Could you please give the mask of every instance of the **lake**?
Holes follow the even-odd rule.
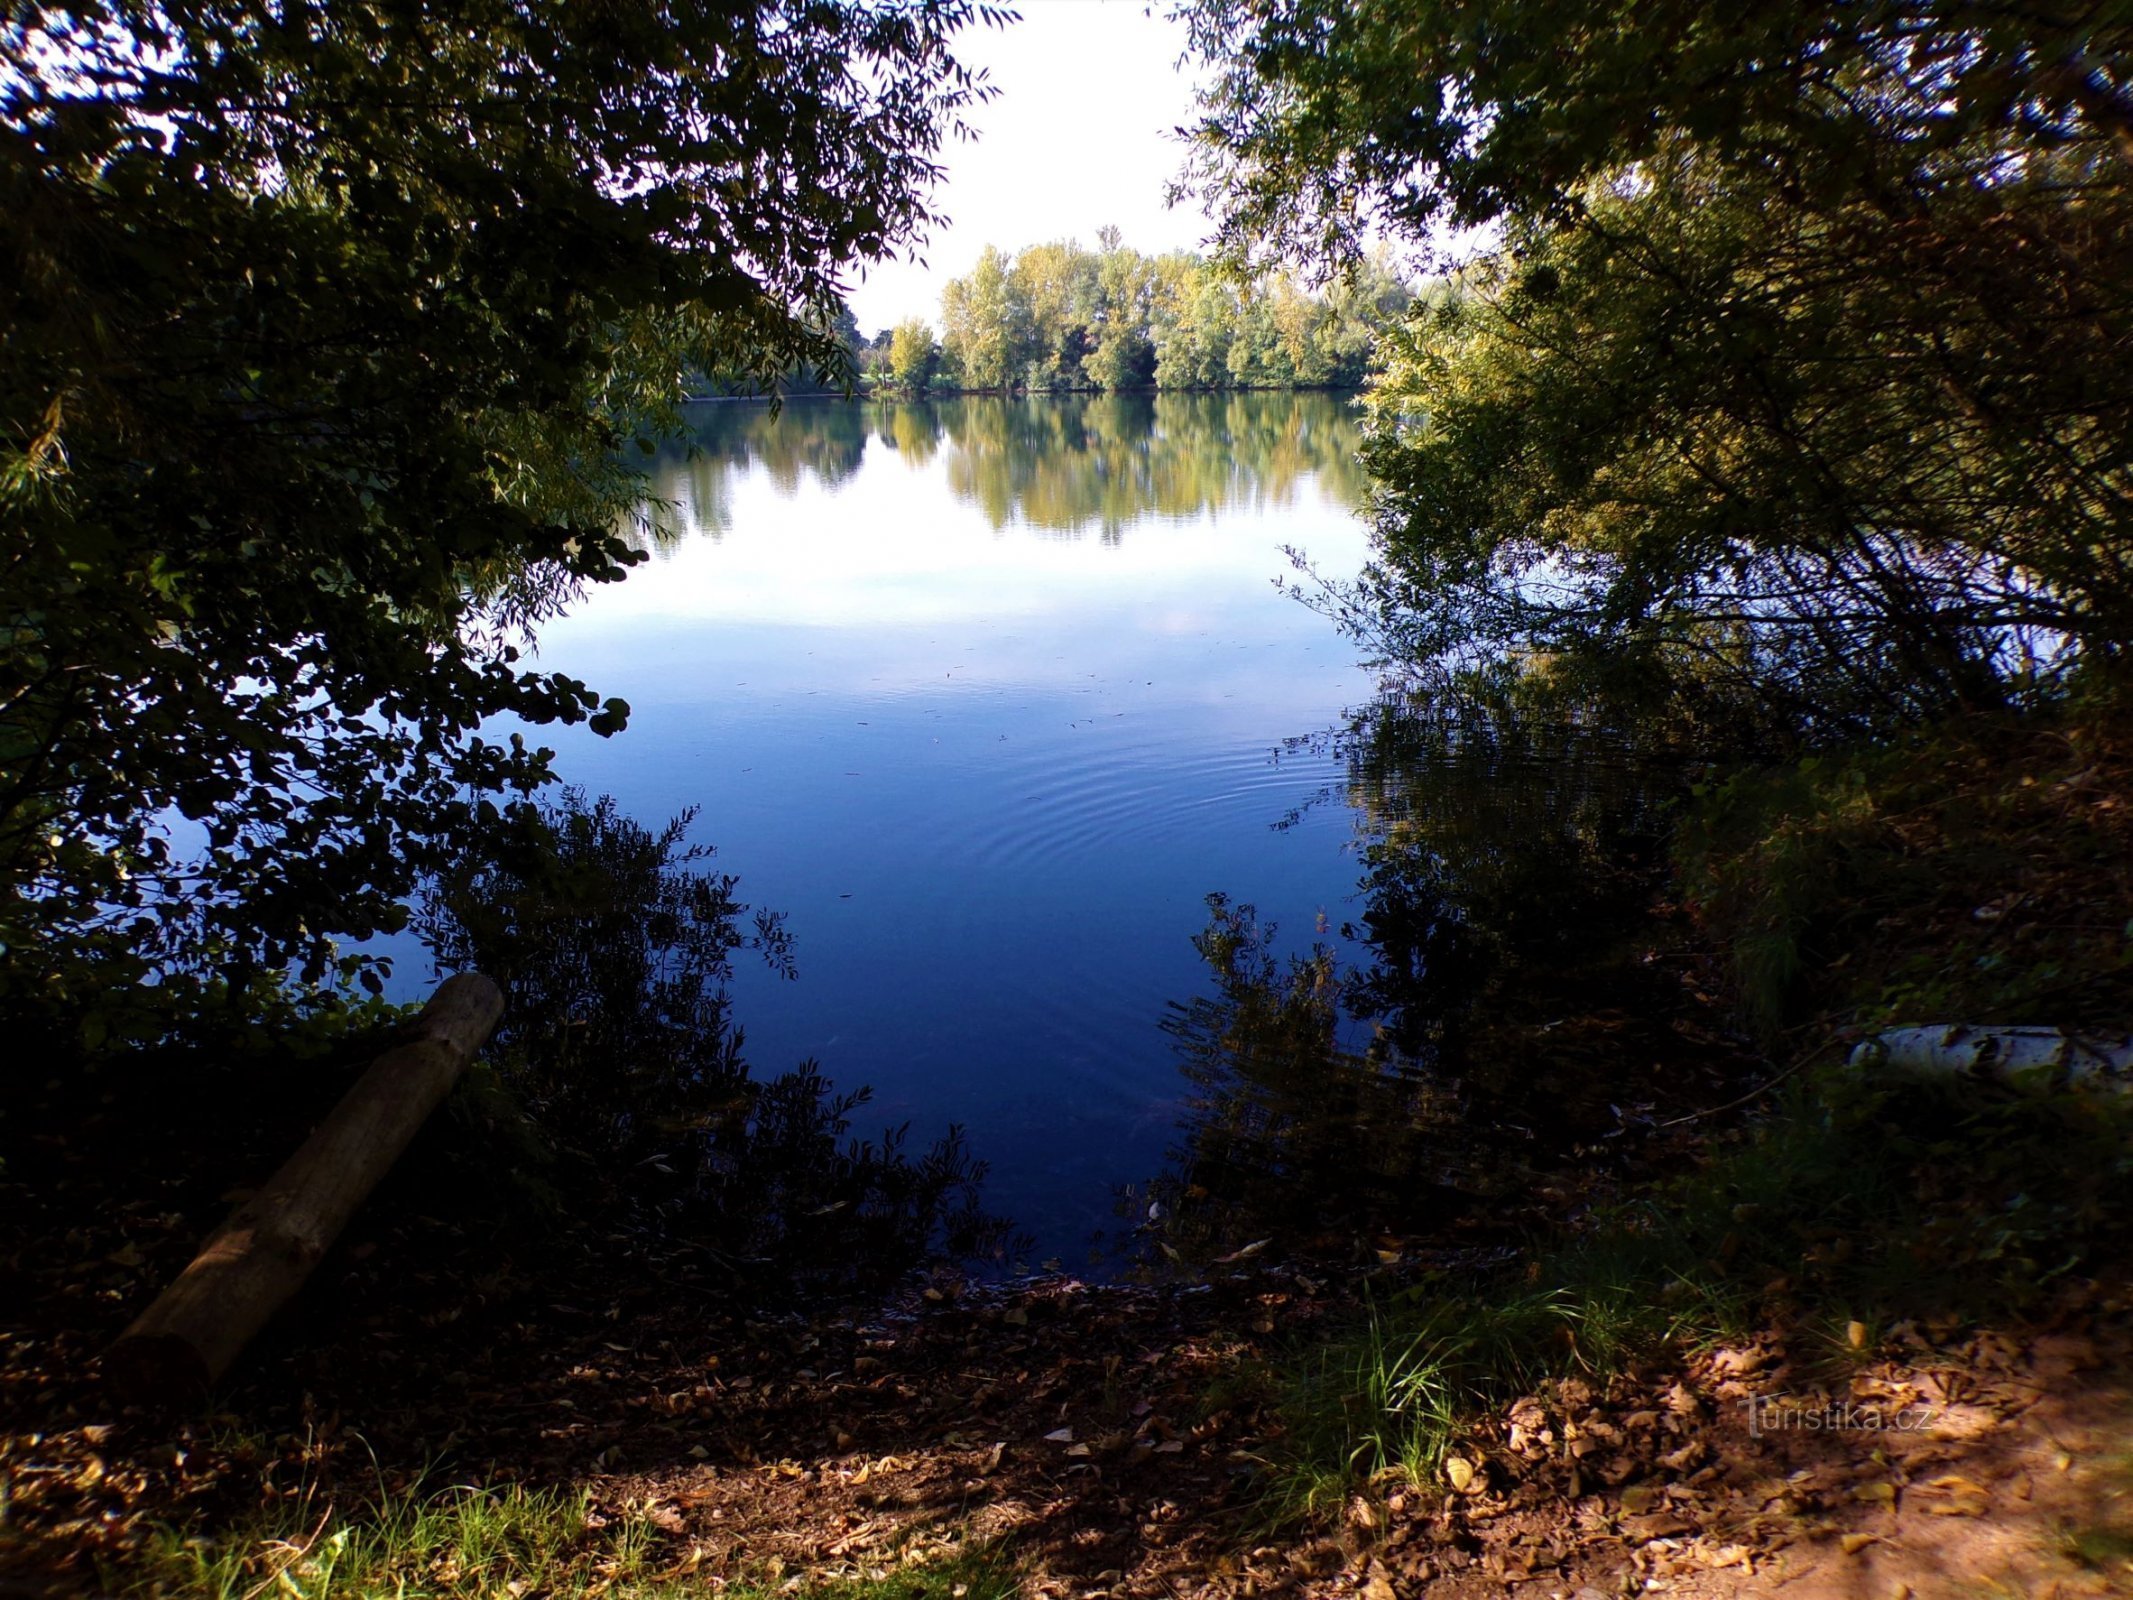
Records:
[[[1373,686],[1331,624],[1276,589],[1295,545],[1329,576],[1353,576],[1366,557],[1355,413],[1340,396],[1241,394],[874,402],[712,403],[691,409],[698,449],[654,463],[659,523],[648,562],[543,629],[541,661],[633,706],[625,735],[561,739],[564,777],[654,824],[687,807],[750,903],[782,912],[796,943],[796,979],[741,959],[733,1005],[759,1075],[814,1057],[838,1086],[871,1085],[859,1132],[908,1121],[916,1144],[959,1122],[991,1170],[987,1202],[1072,1267],[1114,1219],[1117,1186],[1151,1178],[1176,1142],[1184,1088],[1164,1017],[1209,986],[1191,938],[1206,926],[1211,892],[1255,905],[1298,948],[1351,913],[1358,874],[1340,761],[1284,742],[1327,730]]]

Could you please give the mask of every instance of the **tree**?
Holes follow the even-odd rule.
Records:
[[[1095,386],[1108,391],[1144,387],[1153,382],[1155,363],[1154,349],[1140,326],[1121,321],[1105,325],[1094,348],[1085,359],[1084,368]]]
[[[1019,380],[1031,353],[1028,311],[1015,292],[1010,258],[988,244],[968,277],[953,280],[943,289],[943,350],[955,364],[965,387],[980,390],[1003,390]]]
[[[9,998],[87,1008],[93,1034],[123,993],[181,1014],[205,987],[276,986],[292,962],[313,980],[330,971],[334,938],[398,924],[407,892],[450,835],[546,780],[550,752],[480,731],[489,718],[618,729],[627,710],[560,674],[526,670],[522,634],[586,583],[616,579],[634,558],[617,533],[638,492],[622,449],[670,421],[685,367],[776,374],[797,363],[846,369],[836,325],[840,268],[893,251],[924,227],[939,141],[985,87],[947,52],[955,29],[996,15],[964,0],[749,0],[625,9],[504,4],[164,7],[117,3],[13,7],[0,37],[0,504],[10,557],[0,577],[0,978]]]
[[[1096,342],[1089,331],[1098,318],[1098,260],[1071,240],[1031,246],[1015,257],[1012,272],[1017,300],[1028,309],[1033,361],[1042,368],[1043,388],[1080,388],[1089,382],[1082,362]]]
[[[1236,332],[1238,306],[1235,286],[1192,256],[1172,255],[1157,262],[1157,318],[1153,339],[1157,359],[1156,380],[1162,388],[1220,388],[1230,384],[1229,349]]]
[[[1287,369],[1299,385],[1326,384],[1333,376],[1334,362],[1320,331],[1326,319],[1324,306],[1305,293],[1292,274],[1282,273],[1275,278],[1265,294],[1266,311]]]
[[[912,318],[898,323],[890,337],[888,370],[891,380],[899,387],[915,393],[923,390],[933,371],[937,353],[933,330],[922,319]]]
[[[1154,380],[1155,354],[1149,332],[1152,316],[1150,263],[1137,252],[1124,246],[1120,229],[1109,225],[1099,230],[1100,253],[1097,265],[1097,319],[1094,348],[1085,359],[1084,367],[1094,384],[1108,391],[1149,386]]]
[[[1389,487],[1380,595],[1408,657],[1472,662],[1476,651],[1540,652],[1557,677],[1631,697],[1722,697],[1724,718],[1838,730],[1995,705],[2048,688],[2061,641],[2074,640],[2093,662],[2110,658],[2133,628],[2133,595],[2123,563],[2133,380],[2089,346],[2097,331],[2052,315],[2060,284],[2021,281],[2041,239],[2080,244],[2012,191],[1983,196],[1967,227],[1947,213],[1896,250],[1870,217],[1804,211],[1751,184],[1689,163],[1648,167],[1649,186],[1633,195],[1594,195],[1584,227],[1517,233],[1516,248],[1472,271],[1457,297],[1392,340],[1369,459]],[[2033,343],[2010,349],[2005,330],[2028,324]],[[2122,328],[2133,303],[2101,318]]]
[[[1300,383],[1361,384],[1376,334],[1404,309],[1410,294],[1382,258],[1373,257],[1326,298],[1315,297],[1294,282],[1247,281],[1193,254],[1180,252],[1151,260],[1124,246],[1117,229],[1106,227],[1101,254],[1068,242],[1033,246],[1012,257],[991,248],[968,277],[952,280],[944,291],[944,359],[968,388],[1071,389],[1285,387]]]
[[[1967,182],[1965,153],[1982,143],[2046,151],[2100,145],[2133,164],[2133,20],[2114,0],[2083,0],[2058,8],[1958,0],[1785,1],[1738,15],[1687,0],[1522,0],[1491,6],[1484,27],[1458,0],[1403,0],[1358,7],[1341,0],[1191,0],[1185,8],[1195,51],[1215,65],[1189,182],[1221,202],[1224,252],[1253,259],[1293,249],[1317,258],[1355,256],[1375,227],[1423,240],[1441,226],[1574,213],[1588,184],[1687,140],[1734,169],[1769,173],[1798,198],[1871,196],[1888,205]]]
[[[1502,241],[1394,340],[1374,406],[1382,560],[1343,605],[1397,657],[1457,670],[1512,666],[1524,681],[1824,735],[2048,695],[2080,669],[2112,670],[2133,634],[2133,382],[2120,355],[2133,331],[2133,29],[2120,10],[2077,6],[2060,15],[1934,2],[1767,6],[1738,30],[1689,7],[1629,8],[1590,0],[1494,9],[1484,30],[1430,0],[1338,12],[1309,1],[1197,6],[1195,36],[1227,61],[1202,129],[1201,180],[1228,203],[1224,238],[1234,257],[1285,245],[1349,267],[1372,220],[1421,234],[1445,222],[1494,223]]]

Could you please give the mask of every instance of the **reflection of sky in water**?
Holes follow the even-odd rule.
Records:
[[[687,536],[544,632],[541,661],[632,703],[631,729],[613,741],[563,737],[565,777],[653,822],[688,805],[750,902],[784,911],[799,945],[796,983],[744,969],[734,985],[751,1061],[764,1073],[813,1055],[835,1082],[875,1087],[859,1131],[908,1120],[918,1141],[959,1120],[995,1173],[991,1196],[1051,1248],[1068,1250],[1109,1219],[1108,1185],[1152,1174],[1170,1143],[1180,1083],[1158,1023],[1167,1004],[1204,988],[1191,939],[1212,890],[1254,903],[1303,941],[1319,912],[1339,924],[1354,883],[1346,808],[1322,805],[1287,832],[1272,825],[1341,774],[1310,757],[1269,760],[1280,740],[1323,728],[1369,687],[1330,625],[1274,590],[1284,544],[1302,545],[1327,573],[1354,573],[1365,552],[1361,523],[1287,460],[1280,494],[1251,493],[1252,450],[1225,451],[1224,418],[1292,425],[1301,417],[1345,445],[1338,403],[1321,396],[1266,396],[1191,415],[1209,424],[1193,447],[1231,486],[1198,514],[1123,513],[1111,460],[1141,452],[1164,418],[1146,406],[1122,414],[1097,450],[1034,428],[1001,444],[996,481],[1092,482],[1108,500],[1085,538],[1036,531],[957,481],[988,463],[948,432],[930,451],[886,444],[894,413],[871,407],[872,436],[844,442],[829,477],[763,460],[765,429],[806,430],[827,407],[795,404],[776,423],[729,406],[710,426],[755,431],[723,460],[671,465],[661,491],[677,501],[716,494],[715,518],[685,504],[685,522],[719,531]],[[966,421],[990,406],[1042,417],[1045,403],[961,402]],[[1044,514],[1074,519],[1072,494]]]

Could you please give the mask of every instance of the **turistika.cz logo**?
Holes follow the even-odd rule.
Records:
[[[1783,1397],[1763,1396],[1747,1401],[1748,1430],[1753,1439],[1776,1433],[1858,1431],[1880,1433],[1905,1433],[1921,1431],[1929,1425],[1933,1414],[1931,1407],[1915,1405],[1894,1409],[1849,1401],[1812,1404]]]

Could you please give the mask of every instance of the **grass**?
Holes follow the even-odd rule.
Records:
[[[653,1600],[706,1593],[714,1576],[727,1579],[719,1593],[742,1600],[779,1594],[806,1600],[1004,1600],[1016,1591],[1013,1575],[994,1555],[982,1551],[943,1566],[904,1569],[879,1578],[820,1581],[795,1589],[744,1574],[713,1574],[693,1562],[684,1543],[665,1537],[644,1517],[599,1518],[583,1493],[507,1486],[376,1497],[349,1510],[303,1498],[213,1539],[169,1529],[152,1544],[142,1567],[113,1591],[145,1600],[388,1600]]]
[[[2111,1451],[2102,1465],[2102,1474],[2107,1490],[2091,1519],[2062,1526],[2059,1531],[2059,1555],[2087,1570],[2112,1574],[2122,1582],[2133,1577],[2133,1449],[2121,1448]]]
[[[1682,891],[1701,908],[1709,932],[1732,954],[1741,1007],[1772,1039],[1817,1016],[1873,1026],[1948,1020],[2121,1028],[2133,1003],[2133,924],[2126,919],[2133,868],[2133,708],[2112,702],[2070,705],[2049,716],[1937,728],[1895,745],[1815,755],[1787,768],[1747,770],[1699,792],[1679,836]]]
[[[1343,1335],[1290,1356],[1277,1375],[1284,1449],[1265,1482],[1265,1511],[1275,1523],[1324,1511],[1369,1479],[1429,1483],[1484,1412],[1565,1376],[1605,1379],[1647,1360],[1739,1339],[1760,1326],[1784,1328],[1796,1354],[1831,1370],[1871,1357],[1895,1323],[1960,1324],[2030,1308],[2100,1252],[2124,1243],[2133,1111],[2110,1096],[2034,1095],[1994,1100],[1916,1085],[1878,1091],[1834,1074],[1793,1097],[1698,1172],[1535,1252],[1524,1271],[1480,1281],[1434,1280],[1399,1290]]]
[[[1793,1084],[1752,1129],[1709,1151],[1702,1170],[1535,1247],[1521,1272],[1487,1281],[1436,1280],[1399,1291],[1340,1337],[1290,1356],[1276,1379],[1286,1445],[1265,1486],[1274,1519],[1325,1509],[1373,1476],[1430,1482],[1482,1412],[1569,1375],[1603,1379],[1643,1361],[1781,1326],[1794,1353],[1836,1369],[1873,1357],[1886,1333],[1905,1321],[1940,1327],[2022,1312],[2103,1252],[2126,1258],[2133,1096],[1997,1095],[1969,1086],[1867,1085],[1839,1068]],[[1784,769],[1746,771],[1696,792],[1676,836],[1677,889],[1717,948],[1731,955],[1737,1002],[1782,1059],[1798,1060],[1839,1030],[1946,1021],[2029,1022],[2118,1031],[2133,1010],[2133,705],[2102,695],[2028,721],[1974,720],[1878,748],[1826,753]]]
[[[1310,1351],[1285,1371],[1281,1397],[1289,1451],[1268,1479],[1266,1509],[1277,1524],[1341,1504],[1359,1481],[1436,1482],[1446,1458],[1485,1410],[1562,1375],[1618,1371],[1632,1359],[1674,1341],[1709,1338],[1719,1318],[1717,1300],[1703,1284],[1691,1285],[1688,1293],[1650,1294],[1631,1281],[1603,1277],[1527,1290],[1503,1281],[1468,1290],[1404,1291],[1350,1334]]]

